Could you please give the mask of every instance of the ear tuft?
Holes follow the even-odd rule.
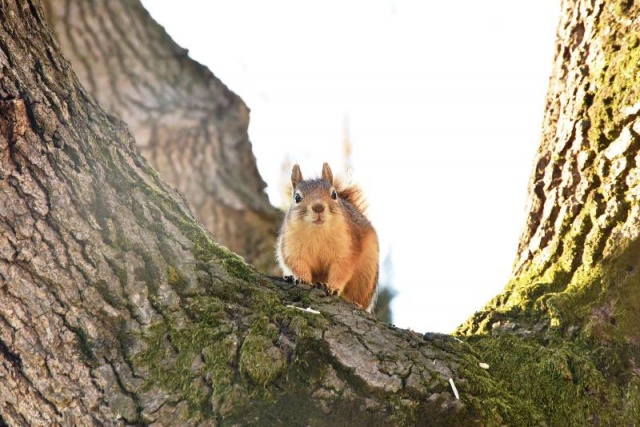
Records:
[[[333,175],[330,167],[328,163],[324,162],[326,163],[323,164],[322,175],[321,179],[327,182],[331,185],[333,186]]]
[[[295,164],[292,169],[291,176],[291,181],[293,188],[296,188],[297,186],[303,179],[301,172],[300,166],[297,164]]]

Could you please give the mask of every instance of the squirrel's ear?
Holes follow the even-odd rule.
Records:
[[[292,169],[291,175],[291,179],[292,185],[295,189],[299,182],[303,181],[303,176],[302,178],[301,170],[298,164],[295,164]]]
[[[331,185],[333,185],[333,175],[330,167],[328,163],[325,162],[323,165],[322,174],[322,180],[326,181],[327,182]]]

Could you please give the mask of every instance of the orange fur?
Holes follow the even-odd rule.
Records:
[[[360,187],[354,184],[345,184],[340,181],[335,181],[335,186],[337,191],[340,198],[350,203],[365,216],[368,208],[368,206],[362,190]]]

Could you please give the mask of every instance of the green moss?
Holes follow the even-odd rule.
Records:
[[[601,42],[604,58],[604,62],[600,69],[593,68],[593,72],[599,73],[598,78],[590,94],[593,98],[592,104],[588,109],[588,114],[592,122],[592,126],[589,131],[589,140],[600,147],[608,141],[612,141],[620,131],[621,122],[624,118],[622,109],[636,104],[640,98],[640,41],[637,35],[638,27],[631,25],[620,25],[620,21],[628,18],[637,14],[637,7],[626,1],[616,1],[605,5],[599,19],[597,39]]]
[[[168,317],[163,321],[152,326],[142,338],[147,348],[130,358],[136,366],[149,371],[146,387],[150,388],[155,385],[159,385],[164,389],[187,402],[192,416],[209,414],[212,410],[211,400],[213,395],[212,382],[203,382],[202,378],[220,380],[227,377],[229,383],[233,375],[231,359],[235,353],[234,342],[231,333],[231,328],[225,322],[214,322],[217,303],[210,300],[193,300],[190,304],[196,314],[195,321],[172,319]],[[222,381],[216,384],[217,392],[226,383]]]
[[[226,321],[227,315],[224,302],[217,298],[209,296],[200,296],[200,297],[188,299],[186,305],[186,311],[194,322],[197,322],[212,327],[222,324]]]
[[[273,292],[258,287],[258,295],[250,304],[273,305],[273,315],[254,318],[254,312],[234,303],[233,299],[222,299],[214,294],[186,298],[184,307],[187,318],[176,318],[166,314],[164,320],[152,326],[145,334],[138,337],[145,345],[145,349],[129,357],[137,368],[148,372],[146,387],[158,386],[175,396],[177,400],[186,400],[189,408],[188,418],[199,419],[207,416],[213,411],[223,412],[241,405],[256,392],[269,394],[268,390],[276,381],[280,381],[289,367],[289,361],[280,346],[281,333],[289,333],[296,340],[311,336],[309,332],[312,323],[322,322],[323,316],[311,315],[288,308],[265,297]],[[230,311],[235,315],[248,316],[253,319],[245,331],[241,323],[234,328],[229,321]],[[170,273],[173,281],[181,277],[177,270]],[[238,299],[248,298],[240,292]],[[229,289],[238,289],[229,284]],[[224,284],[216,289],[225,288]]]
[[[180,229],[188,239],[192,241],[194,245],[192,251],[197,260],[206,264],[215,259],[230,276],[246,282],[252,283],[256,281],[259,276],[257,272],[244,261],[241,257],[215,242],[205,230],[191,219],[185,219],[178,221]]]
[[[247,377],[255,384],[265,387],[270,384],[283,373],[287,365],[285,357],[281,350],[275,344],[279,336],[279,332],[275,325],[271,324],[266,317],[261,317],[254,322],[242,345],[239,361],[239,369],[241,373]]]
[[[308,327],[308,322],[304,317],[300,316],[294,316],[288,319],[287,326],[294,332],[296,336],[304,338],[306,336],[306,332]]]
[[[235,363],[238,344],[238,338],[233,334],[229,334],[222,339],[210,344],[202,349],[202,354],[205,365],[205,378],[211,386],[211,400],[213,408],[220,408],[225,401],[230,396],[233,389],[233,383],[235,372],[233,368]],[[242,396],[236,395],[237,400]]]
[[[322,331],[326,330],[330,325],[330,321],[323,315],[306,313],[294,308],[283,306],[274,313],[275,322],[279,327],[281,331],[287,335],[296,337],[296,341],[320,338]]]
[[[408,425],[469,425],[469,420],[478,420],[479,425],[525,425],[519,422],[522,419],[537,420],[541,419],[539,413],[528,406],[523,406],[522,402],[497,383],[490,373],[480,367],[479,362],[485,361],[475,348],[467,342],[447,335],[437,334],[426,334],[425,338],[430,348],[441,350],[448,356],[443,361],[447,366],[456,367],[452,372],[452,376],[464,407],[461,420],[447,420],[448,413],[435,422],[430,422],[430,418],[422,419],[424,407],[416,414],[418,422]],[[449,383],[442,383],[442,390],[436,390],[436,394],[452,394]],[[437,382],[441,382],[437,373],[433,372]],[[486,337],[476,339],[491,339]]]
[[[597,343],[557,339],[545,346],[526,338],[510,335],[502,335],[490,338],[475,337],[470,340],[482,359],[489,365],[488,375],[500,382],[500,387],[524,404],[519,410],[524,412],[520,414],[507,410],[505,421],[509,418],[508,425],[540,425],[541,421],[549,425],[579,426],[586,425],[627,425],[637,417],[639,398],[636,378],[621,378],[617,381],[611,381],[611,373],[603,369],[604,365],[597,353],[610,357],[619,353],[609,348],[603,348]],[[616,350],[628,352],[629,348]]]
[[[223,267],[224,267],[231,276],[250,283],[255,282],[257,275],[255,271],[240,257],[234,253],[225,249],[223,254],[219,254],[219,258]]]
[[[184,293],[184,292],[188,286],[188,278],[183,274],[174,266],[169,266],[167,270],[167,280],[169,285],[173,288],[179,293]]]
[[[624,242],[622,238],[615,238],[617,248],[607,248],[606,244],[621,225],[622,212],[630,209],[626,202],[620,202],[620,212],[613,214],[605,222],[601,218],[606,208],[598,205],[597,192],[588,198],[576,217],[564,221],[545,252],[552,255],[543,263],[534,260],[508,282],[503,294],[496,297],[482,310],[460,327],[458,332],[465,334],[473,333],[488,334],[495,322],[506,319],[528,325],[529,329],[539,327],[553,327],[584,326],[592,311],[611,296],[607,292],[614,289],[618,280],[613,278],[619,267],[618,259],[628,242]],[[633,249],[628,249],[622,259],[634,253]],[[637,292],[631,291],[629,295],[633,301]]]
[[[271,317],[284,310],[284,304],[279,294],[275,291],[266,286],[262,286],[260,282],[256,283],[248,283],[227,277],[223,278],[215,277],[215,270],[220,268],[214,260],[212,268],[215,284],[213,284],[205,290],[209,296],[215,297],[220,300],[228,304],[250,310],[253,312],[260,312]]]
[[[638,352],[629,343],[640,334],[640,273],[635,266],[640,265],[640,242],[628,240],[616,234],[621,222],[617,214],[596,226],[596,218],[603,210],[590,200],[570,227],[560,233],[567,244],[543,267],[532,265],[509,283],[506,293],[495,298],[485,309],[460,328],[461,333],[481,333],[470,338],[474,348],[491,367],[489,374],[501,381],[504,389],[514,394],[524,406],[517,411],[505,410],[500,413],[514,425],[539,425],[540,419],[549,425],[589,425],[597,422],[601,425],[635,425],[639,403],[636,377],[630,376],[632,360]],[[514,331],[522,336],[508,335],[509,330],[491,327],[504,320],[516,325]],[[615,236],[616,247],[605,247],[603,240],[611,240],[611,234]],[[497,399],[494,406],[499,407],[504,401]]]
[[[515,395],[521,407],[514,411],[495,391],[485,391],[481,377],[474,377],[478,395],[490,396],[494,407],[505,406],[499,413],[509,425],[557,425],[578,426],[598,423],[602,425],[636,425],[639,408],[638,379],[632,374],[634,361],[638,354],[633,342],[640,333],[640,315],[637,309],[640,305],[640,241],[630,241],[617,234],[618,221],[614,220],[609,228],[575,226],[575,232],[589,235],[584,240],[584,251],[573,245],[565,247],[544,270],[532,268],[511,281],[507,295],[497,296],[484,311],[471,319],[459,330],[463,333],[481,333],[469,338],[479,357],[491,366],[488,374],[501,382],[500,388]],[[616,247],[604,247],[595,233],[614,235]],[[588,247],[593,244],[601,248],[596,262],[586,262],[591,259]],[[514,325],[514,329],[491,327],[504,320]],[[581,261],[575,264],[562,259],[575,256]],[[585,216],[577,222],[585,222]]]

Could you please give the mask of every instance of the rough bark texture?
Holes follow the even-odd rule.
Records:
[[[206,68],[189,58],[186,50],[176,45],[137,0],[86,0],[72,1],[46,0],[44,4],[47,18],[57,39],[83,85],[108,111],[127,123],[141,152],[162,177],[184,194],[197,217],[214,236],[216,240],[264,271],[276,272],[272,248],[282,218],[281,213],[270,205],[264,191],[265,184],[258,173],[248,136],[249,110],[241,99],[233,93]]]
[[[567,1],[562,2],[562,20],[559,27],[553,73],[548,94],[542,139],[530,185],[527,222],[520,243],[512,279],[505,293],[490,306],[502,312],[533,312],[545,314],[541,322],[557,326],[574,326],[604,338],[621,337],[633,342],[640,338],[640,293],[637,286],[640,280],[638,245],[640,241],[640,99],[640,54],[639,23],[632,18],[640,12],[640,7],[628,1]]]
[[[383,325],[355,307],[311,289],[269,279],[246,265],[241,259],[217,244],[197,222],[178,193],[162,181],[141,156],[123,122],[105,112],[82,87],[48,31],[40,5],[26,0],[0,0],[0,425],[439,425],[634,425],[640,417],[640,385],[637,368],[637,337],[629,319],[637,315],[637,239],[633,228],[636,134],[624,109],[637,86],[635,65],[597,73],[589,78],[583,120],[589,120],[586,133],[562,132],[581,97],[560,90],[583,71],[572,69],[574,51],[602,52],[605,63],[621,65],[638,46],[622,42],[636,30],[623,14],[635,12],[635,5],[565,0],[547,122],[555,131],[545,133],[533,188],[542,176],[544,183],[533,198],[531,219],[521,246],[529,248],[506,292],[466,324],[462,338],[431,334],[421,335]],[[586,139],[586,159],[575,180],[589,168],[600,180],[590,185],[568,231],[544,219],[553,193],[561,210],[570,196],[561,192],[565,171],[572,171],[570,149]],[[604,236],[601,253],[589,248],[602,206],[616,193],[618,209],[630,209]],[[543,153],[567,147],[558,180],[547,166],[563,157]],[[546,243],[534,243],[538,228],[552,230]],[[575,259],[567,270],[552,270],[564,259]],[[626,132],[632,137],[628,145],[619,137]],[[612,166],[616,159],[626,159],[619,168]],[[450,378],[461,398],[455,399]]]

